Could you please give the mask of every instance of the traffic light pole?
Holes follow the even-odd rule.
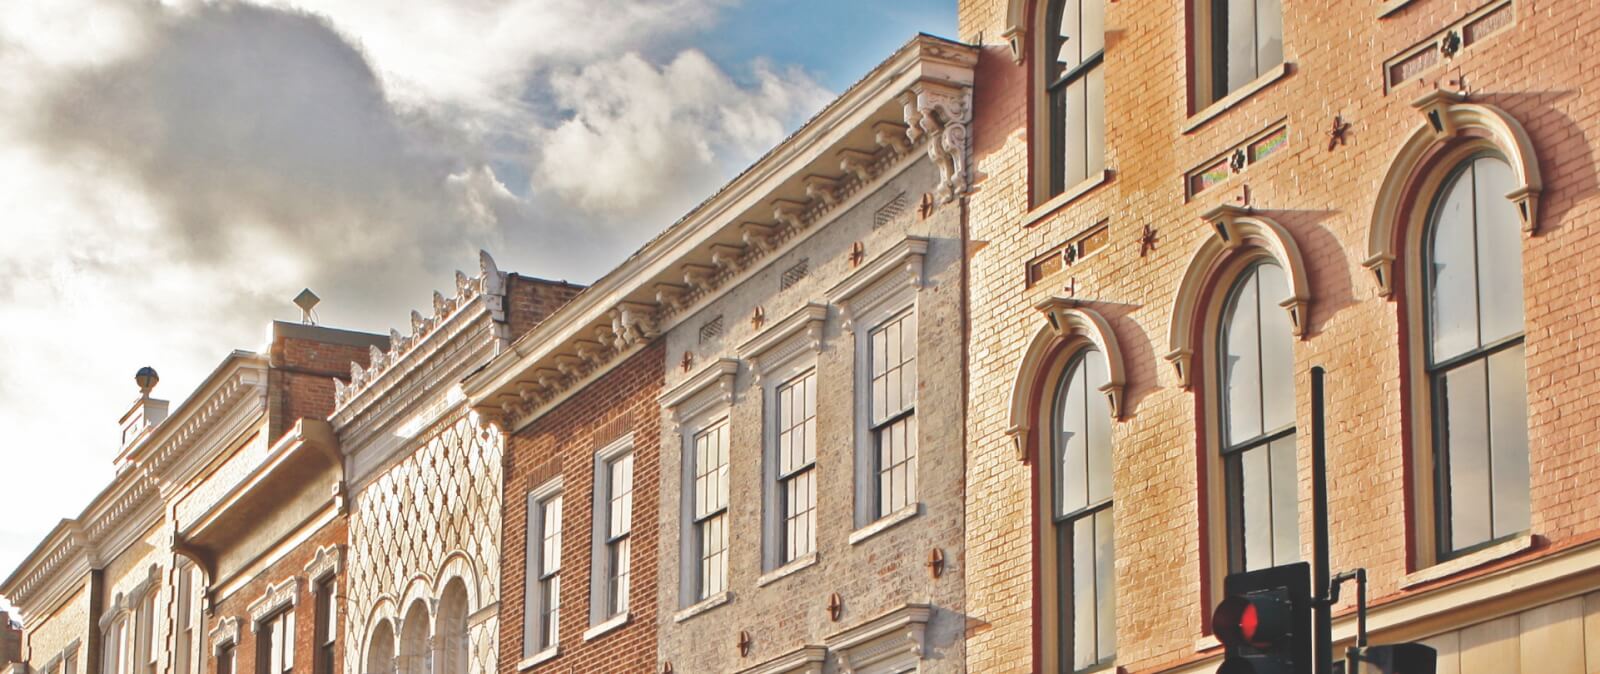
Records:
[[[1312,415],[1312,499],[1314,535],[1313,594],[1325,593],[1329,596],[1313,602],[1314,620],[1314,674],[1333,674],[1331,627],[1332,605],[1338,588],[1331,584],[1326,466],[1325,394],[1324,386],[1325,370],[1320,366],[1314,366],[1311,371]],[[1364,593],[1365,581],[1360,584]]]

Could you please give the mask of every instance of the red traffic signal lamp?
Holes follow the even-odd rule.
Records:
[[[1225,660],[1216,674],[1312,674],[1314,670],[1312,651],[1312,599],[1310,593],[1310,565],[1303,562],[1254,571],[1231,574],[1225,579],[1224,598],[1214,611],[1211,624],[1213,631],[1226,650]]]

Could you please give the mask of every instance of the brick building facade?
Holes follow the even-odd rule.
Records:
[[[970,233],[986,246],[973,256],[968,537],[969,658],[971,672],[1066,671],[1115,666],[1131,672],[1211,671],[1220,653],[1206,623],[1226,571],[1313,557],[1310,367],[1326,367],[1332,568],[1369,570],[1375,641],[1423,639],[1439,649],[1440,672],[1581,672],[1600,666],[1594,577],[1596,510],[1579,484],[1590,471],[1594,396],[1579,371],[1598,339],[1570,319],[1593,312],[1596,186],[1588,138],[1600,125],[1592,99],[1594,56],[1578,42],[1600,18],[1592,4],[1522,0],[1225,3],[963,0],[959,35],[982,43],[974,118]],[[1445,377],[1479,376],[1485,361],[1494,365],[1489,402],[1439,393]],[[1444,327],[1480,316],[1480,340],[1441,352]],[[1478,288],[1485,298],[1462,319],[1445,314],[1451,287]],[[1347,645],[1354,629],[1348,593],[1335,621],[1335,639]],[[1438,242],[1478,241],[1476,265]],[[1228,24],[1224,12],[1257,11],[1255,24]],[[1497,435],[1468,424],[1493,416]],[[1423,235],[1464,226],[1475,235]]]

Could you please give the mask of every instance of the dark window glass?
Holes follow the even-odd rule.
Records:
[[[1462,164],[1446,182],[1431,211],[1424,258],[1427,321],[1428,374],[1432,393],[1439,557],[1447,558],[1527,530],[1530,526],[1526,372],[1524,351],[1520,224],[1513,204],[1504,197],[1515,184],[1509,165],[1494,157],[1477,157]]]
[[[1106,362],[1102,353],[1087,348],[1070,363],[1056,391],[1052,443],[1054,523],[1058,558],[1058,601],[1062,668],[1078,671],[1111,662],[1115,656],[1115,612],[1111,450],[1111,413],[1109,401],[1100,389],[1108,383]]]
[[[1104,0],[1057,0],[1050,5],[1047,17],[1046,65],[1045,84],[1050,103],[1049,195],[1055,195],[1104,170],[1105,129],[1103,56],[1104,52]]]
[[[1222,422],[1222,450],[1227,520],[1228,569],[1232,572],[1257,569],[1297,561],[1299,556],[1292,334],[1288,313],[1278,304],[1290,295],[1283,269],[1272,263],[1256,263],[1242,274],[1233,287],[1224,310],[1219,345]]]
[[[334,650],[337,634],[337,621],[334,600],[334,576],[330,575],[318,581],[315,587],[315,604],[314,661],[313,665],[315,674],[334,674]]]
[[[1281,0],[1202,0],[1209,2],[1211,37],[1210,59],[1212,87],[1209,100],[1213,102],[1242,87],[1283,62],[1282,19]]]

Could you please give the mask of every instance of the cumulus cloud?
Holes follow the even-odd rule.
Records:
[[[180,400],[230,349],[261,347],[266,320],[298,317],[288,300],[304,285],[322,294],[324,323],[382,332],[451,281],[450,270],[473,264],[477,247],[490,248],[506,269],[585,282],[598,276],[819,108],[828,95],[806,72],[760,63],[731,73],[680,43],[730,0],[619,0],[596,12],[592,0],[261,0],[53,0],[47,3],[0,2],[0,245],[0,424],[9,430],[0,451],[0,473],[39,477],[12,481],[9,499],[30,505],[23,518],[0,521],[0,575],[12,568],[60,517],[75,515],[110,475],[116,420],[135,395],[130,373],[146,363],[162,371],[161,395]]]

